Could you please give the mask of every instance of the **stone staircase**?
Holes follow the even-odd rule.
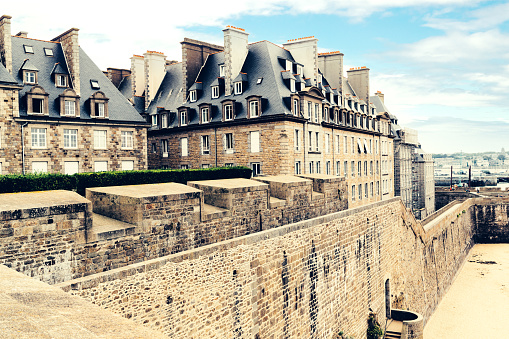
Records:
[[[385,333],[384,338],[393,339],[400,339],[402,333],[403,323],[402,321],[394,320],[391,319]]]

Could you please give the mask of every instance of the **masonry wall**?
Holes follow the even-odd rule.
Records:
[[[449,287],[473,243],[472,201],[463,202],[424,228],[403,205],[398,198],[332,214],[235,239],[106,273],[70,281],[58,286],[138,322],[162,331],[170,337],[181,338],[223,337],[282,338],[304,337],[331,338],[340,330],[357,338],[365,337],[369,308],[377,312],[383,324],[385,311],[385,282],[389,278],[391,307],[419,312],[428,319]]]

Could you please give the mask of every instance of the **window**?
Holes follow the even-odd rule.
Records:
[[[53,57],[54,56],[53,51],[52,49],[48,48],[43,48],[45,55],[49,57]]]
[[[133,131],[121,131],[121,148],[124,149],[132,149],[133,147]]]
[[[122,160],[121,163],[121,170],[124,171],[130,170],[134,170],[134,161],[132,160]]]
[[[372,197],[374,196],[373,183],[372,181],[370,184],[370,196]]]
[[[100,172],[107,171],[108,169],[108,162],[106,161],[95,161],[94,164],[94,171],[96,172]]]
[[[77,161],[65,161],[64,164],[64,174],[68,175],[72,175],[78,173],[79,171],[79,162]]]
[[[168,115],[166,114],[162,114],[161,117],[161,127],[163,128],[167,128],[168,126]]]
[[[367,176],[368,174],[368,170],[367,161],[364,161],[364,175]]]
[[[242,94],[242,82],[235,82],[234,87],[234,93],[237,94]]]
[[[323,120],[327,122],[328,122],[329,118],[329,111],[327,107],[324,107],[323,112]]]
[[[182,110],[181,112],[180,110],[180,126],[186,126],[188,121],[187,115],[187,111],[186,110]]]
[[[94,130],[94,149],[105,149],[107,148],[107,144],[106,140],[107,132],[106,130]]]
[[[90,103],[91,117],[100,118],[107,118],[108,116],[108,99],[103,92],[99,91],[93,94],[90,98]]]
[[[263,78],[258,78],[257,81],[257,85],[261,84],[263,80]]]
[[[359,200],[362,200],[362,184],[359,184],[358,189],[358,196]]]
[[[234,163],[225,163],[225,167],[233,167],[234,165]]]
[[[295,164],[295,173],[296,175],[301,174],[301,163],[300,161],[296,161]]]
[[[232,153],[234,152],[233,135],[232,133],[226,133],[225,136],[224,142],[225,152],[228,153]]]
[[[362,165],[361,161],[358,161],[357,168],[358,172],[358,176],[361,176],[362,174]]]
[[[328,175],[332,174],[330,172],[330,161],[327,161],[326,164],[326,174]]]
[[[378,176],[379,172],[379,162],[377,159],[376,164],[376,173]]]
[[[65,115],[68,116],[75,116],[75,101],[67,100],[65,100]]]
[[[233,120],[233,105],[231,104],[227,104],[225,105],[224,106],[224,120],[226,121]]]
[[[251,163],[251,167],[253,175],[254,176],[260,175],[262,173],[261,170],[261,164],[256,162],[257,163]]]
[[[339,176],[340,174],[340,161],[337,161],[336,164],[336,175]]]
[[[294,99],[293,102],[293,114],[296,116],[300,115],[299,114],[299,101],[298,99]]]
[[[326,134],[325,137],[325,153],[330,153],[330,134]]]
[[[373,175],[373,161],[370,161],[370,175]]]
[[[96,80],[90,80],[91,88],[94,89],[100,89],[100,86],[98,81]]]
[[[64,129],[63,133],[64,137],[64,148],[77,148],[77,134],[78,130],[76,129]]]
[[[152,153],[157,153],[157,147],[156,143],[152,143],[151,146]]]
[[[315,173],[314,172],[314,161],[310,161],[309,166],[309,174]]]
[[[57,74],[56,77],[56,86],[59,87],[67,87],[67,77],[65,75],[61,75]]]
[[[336,145],[337,143],[335,153],[339,153],[340,151],[340,136],[338,135],[336,135]]]
[[[152,126],[157,126],[157,115],[152,115],[151,119],[152,123]]]
[[[210,166],[210,164],[203,164],[202,163],[201,168],[206,169],[204,168],[209,168]]]
[[[364,197],[367,198],[368,198],[368,183],[365,183],[364,188]]]
[[[220,65],[220,77],[224,77],[225,75],[225,65]]]
[[[43,113],[45,112],[44,107],[44,99],[35,98],[31,100],[32,104],[32,109],[33,113]]]
[[[308,101],[307,108],[307,118],[311,119],[312,115],[312,103]]]
[[[208,135],[204,135],[202,136],[201,137],[201,145],[202,155],[206,155],[210,154],[210,144],[209,137]]]
[[[259,101],[257,100],[253,100],[249,101],[249,114],[250,118],[257,117],[259,116]]]
[[[47,173],[48,171],[48,162],[46,161],[33,161],[32,164],[32,173]]]
[[[346,161],[344,161],[344,176],[347,177],[348,177],[348,162]]]
[[[296,129],[295,132],[295,136],[294,141],[295,151],[300,151],[300,131]]]
[[[182,164],[181,166],[180,164],[180,169],[189,169],[189,165],[187,164]]]
[[[200,113],[201,120],[200,118],[201,123],[208,123],[209,121],[209,109],[208,107],[204,107],[202,108],[201,109],[201,115]]]
[[[319,105],[317,104],[315,104],[314,109],[315,107],[314,112],[314,122],[317,123],[319,122]]]
[[[218,98],[219,96],[219,86],[212,86],[212,98]]]
[[[308,133],[309,146],[309,150],[311,153],[312,149],[312,133],[310,130]]]
[[[188,156],[188,138],[181,138],[181,156]]]
[[[190,90],[190,100],[191,102],[195,102],[197,99],[197,94],[196,90],[192,90],[191,92]]]
[[[33,54],[34,53],[33,48],[33,46],[26,45],[22,45],[24,46],[24,49],[25,53]]]
[[[44,128],[32,128],[31,131],[31,140],[32,148],[46,148],[46,129]]]
[[[320,174],[321,172],[321,163],[322,162],[318,161],[316,163],[316,173]]]
[[[354,201],[355,201],[356,192],[355,185],[352,185],[352,186],[351,192],[352,190],[351,198],[352,196],[351,200]]]
[[[344,152],[345,154],[348,153],[347,137],[348,136],[344,136],[344,142],[343,140],[344,144]]]
[[[290,89],[292,93],[296,92],[295,81],[295,79],[290,79]]]
[[[315,144],[315,149],[317,153],[319,150],[319,132],[315,132],[315,139],[316,143]]]
[[[351,172],[353,178],[355,175],[355,162],[353,161],[351,161]]]
[[[26,71],[24,72],[25,76],[25,83],[28,84],[36,84],[36,72],[30,71]]]
[[[369,143],[369,153],[372,154],[373,154],[372,149],[372,141],[370,138]]]
[[[285,60],[285,70],[287,71],[291,71],[292,69],[293,63],[289,60]]]
[[[251,153],[255,153],[260,152],[260,132],[258,131],[254,131],[250,132],[250,145]]]
[[[168,145],[168,140],[164,139],[162,140],[161,141],[161,147],[162,157],[167,159],[169,151],[168,153],[169,148]]]
[[[379,188],[380,184],[379,186],[379,181],[377,181],[376,184],[376,195],[379,195]]]

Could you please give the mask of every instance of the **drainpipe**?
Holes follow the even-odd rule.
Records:
[[[218,161],[217,148],[217,127],[214,127],[215,141],[215,167],[219,166],[218,165]]]
[[[28,122],[27,122],[21,125],[21,133],[22,151],[22,174],[25,175],[25,150],[24,133],[24,126],[25,128],[28,124]]]

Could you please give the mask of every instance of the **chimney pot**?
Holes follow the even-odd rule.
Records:
[[[24,31],[21,31],[19,32],[14,36],[21,37],[27,38],[28,36],[28,32]]]

